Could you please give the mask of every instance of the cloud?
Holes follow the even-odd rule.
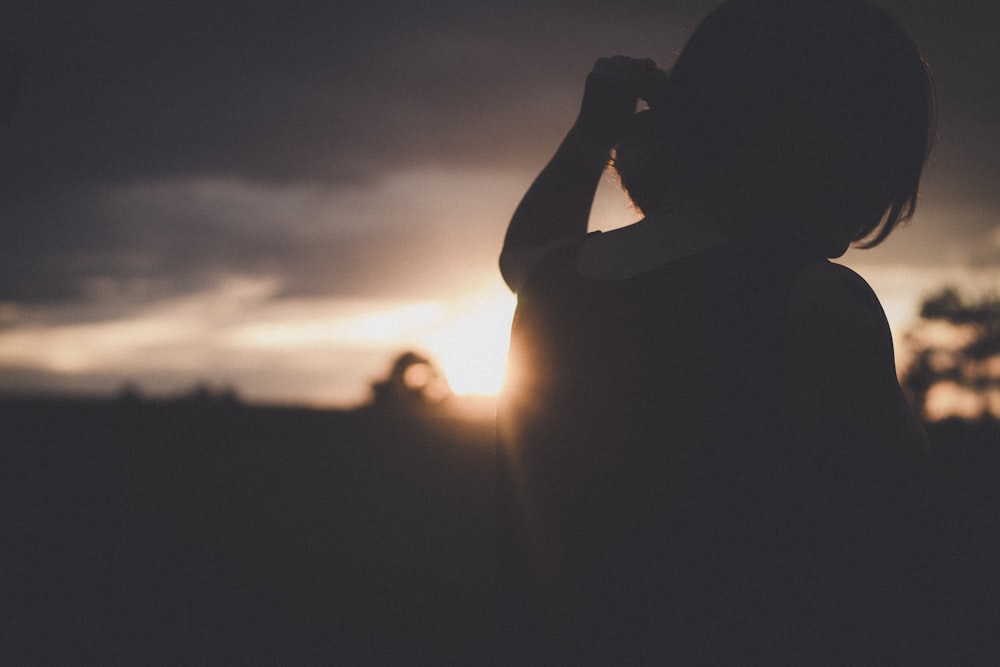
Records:
[[[668,63],[702,16],[718,3],[710,1],[602,3],[522,0],[501,5],[478,2],[318,2],[187,2],[127,5],[105,2],[56,9],[47,2],[25,3],[0,29],[0,42],[24,55],[22,100],[0,131],[0,212],[9,220],[11,202],[63,192],[68,188],[195,178],[231,179],[265,184],[363,184],[431,163],[458,168],[490,166],[527,173],[540,167],[575,114],[585,72],[596,57],[612,53],[648,54]],[[897,3],[896,12],[927,45],[942,91],[941,171],[951,183],[954,173],[992,185],[997,177],[994,156],[1000,137],[991,114],[1000,92],[979,74],[1000,67],[995,48],[991,5],[963,0],[964,9]],[[968,118],[986,124],[969,133]]]
[[[454,294],[470,283],[497,280],[496,261],[505,225],[527,183],[523,175],[500,171],[427,168],[388,174],[373,183],[327,186],[316,184],[271,185],[231,179],[203,178],[153,181],[113,186],[51,202],[21,219],[24,226],[19,243],[0,249],[0,302],[36,302],[83,300],[94,304],[113,301],[123,307],[208,287],[225,275],[272,276],[287,294],[389,297],[394,298]]]
[[[394,302],[342,299],[276,300],[277,285],[274,280],[231,277],[212,288],[194,294],[158,300],[138,309],[91,321],[77,321],[60,306],[25,307],[0,334],[1,390],[16,388],[113,390],[129,379],[139,379],[143,389],[156,393],[178,392],[197,379],[237,386],[253,400],[326,400],[342,403],[361,401],[364,385],[358,378],[381,372],[391,353],[405,345],[412,329],[426,326],[445,309],[442,305],[427,305],[423,319],[414,319],[415,306]],[[381,335],[375,336],[372,328],[381,323]]]
[[[0,184],[9,194],[72,184],[211,174],[261,181],[359,181],[427,159],[472,163],[488,158],[496,164],[524,164],[525,155],[538,158],[537,142],[554,136],[575,111],[584,73],[597,55],[631,48],[666,53],[679,39],[675,10],[639,3],[610,10],[599,3],[482,3],[322,2],[283,3],[267,1],[248,5],[234,2],[137,4],[89,3],[86,8],[51,8],[45,2],[27,4],[0,29],[0,41],[26,54],[22,98],[7,126]]]

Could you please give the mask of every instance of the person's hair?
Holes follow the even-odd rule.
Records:
[[[869,248],[883,241],[897,225],[914,214],[920,177],[935,133],[935,102],[929,70],[917,47],[888,14],[862,0],[730,0],[703,20],[670,70],[667,88],[650,110],[636,115],[632,130],[619,147],[614,165],[623,185],[638,207],[647,212],[675,191],[706,186],[735,165],[748,141],[790,103],[808,112],[844,152],[881,182],[888,197],[880,219],[856,221],[860,228],[851,240]]]

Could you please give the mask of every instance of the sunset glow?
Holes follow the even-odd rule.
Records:
[[[473,288],[471,294],[449,300],[394,301],[378,299],[276,298],[279,285],[271,279],[230,279],[200,293],[162,300],[135,313],[98,322],[60,322],[62,313],[24,309],[10,312],[0,333],[0,365],[35,373],[37,391],[114,392],[127,382],[154,396],[182,392],[199,382],[236,387],[242,397],[252,401],[347,406],[367,401],[368,385],[385,374],[393,357],[409,348],[429,357],[444,375],[454,394],[495,395],[501,387],[514,300],[496,277],[493,287]],[[7,381],[21,381],[15,374],[6,374]]]
[[[513,296],[501,295],[488,300],[470,304],[423,339],[442,368],[453,391],[459,394],[472,394],[495,395],[499,392],[503,383],[510,325],[515,303]]]

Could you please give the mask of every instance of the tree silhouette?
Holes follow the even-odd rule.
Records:
[[[396,357],[391,366],[388,376],[372,383],[372,406],[380,410],[408,413],[425,411],[438,405],[450,395],[450,390],[443,374],[428,358],[412,351],[407,351]]]
[[[913,356],[902,375],[901,382],[914,407],[922,417],[932,420],[948,416],[959,416],[970,419],[1000,416],[1000,294],[989,294],[974,300],[966,300],[954,287],[948,287],[924,300],[920,312],[921,322],[905,334],[905,341]]]

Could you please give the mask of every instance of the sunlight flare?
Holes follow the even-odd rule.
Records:
[[[501,294],[488,299],[477,300],[457,310],[456,314],[442,323],[440,327],[422,339],[421,343],[428,347],[443,370],[453,391],[458,394],[498,395],[503,383],[511,320],[515,304],[514,296],[507,294]]]

